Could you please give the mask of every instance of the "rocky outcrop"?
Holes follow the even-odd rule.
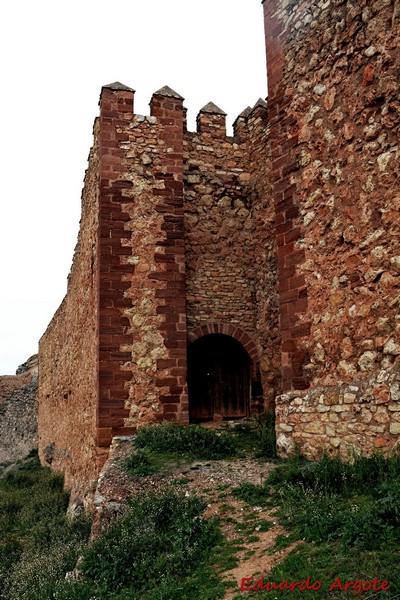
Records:
[[[18,368],[15,376],[6,376],[0,377],[0,464],[15,461],[23,458],[33,449],[37,447],[37,355],[35,355]]]

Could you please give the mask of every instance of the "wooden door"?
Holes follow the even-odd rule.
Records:
[[[248,356],[241,344],[231,337],[220,334],[212,334],[199,339],[190,346],[188,353],[188,377],[190,421],[204,421],[211,420],[217,415],[223,418],[247,417],[248,412],[250,389]]]

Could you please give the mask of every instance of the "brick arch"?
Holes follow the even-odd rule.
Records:
[[[192,331],[188,333],[188,339],[189,343],[193,343],[198,339],[204,336],[212,334],[221,334],[230,336],[239,341],[246,351],[254,365],[259,362],[259,357],[256,345],[249,335],[244,330],[237,326],[212,322],[197,327]]]

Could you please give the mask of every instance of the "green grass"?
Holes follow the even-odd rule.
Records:
[[[233,436],[225,432],[207,429],[198,425],[187,426],[166,422],[161,424],[154,424],[139,430],[133,442],[133,452],[124,462],[124,468],[133,476],[140,477],[162,472],[166,472],[174,468],[182,466],[195,460],[216,460],[236,457],[238,453],[237,445]]]
[[[235,438],[238,449],[243,454],[252,456],[258,458],[272,460],[276,458],[275,414],[275,411],[268,411],[258,416],[238,423],[229,431]]]
[[[152,463],[145,451],[141,450],[137,450],[126,458],[124,462],[124,466],[128,473],[136,477],[141,477],[153,474],[158,470]]]
[[[208,460],[230,459],[240,456],[250,455],[259,458],[275,458],[275,434],[273,413],[267,413],[262,416],[239,423],[233,427],[222,426],[219,430],[205,428],[200,425],[184,425],[168,422],[160,424],[153,424],[139,430],[133,442],[133,452],[124,462],[125,469],[133,476],[140,477],[166,471],[197,460],[201,461]]]
[[[136,435],[134,443],[136,447],[159,453],[178,453],[199,460],[214,460],[233,457],[237,455],[237,449],[232,437],[226,433],[204,428],[199,425],[192,425],[188,426],[167,422],[166,423],[151,425],[147,427],[140,429]]]
[[[217,600],[223,597],[229,583],[221,581],[221,572],[236,565],[237,546],[225,542],[216,520],[206,520],[202,514],[206,503],[195,497],[187,497],[182,488],[178,491],[176,486],[136,496],[129,502],[123,515],[111,525],[106,533],[90,544],[88,540],[90,521],[86,518],[78,517],[71,521],[65,516],[69,497],[63,490],[62,478],[41,467],[35,457],[0,477],[0,598],[7,600],[161,600]],[[64,580],[66,572],[73,570],[79,557],[80,580],[72,582]]]
[[[68,503],[68,494],[64,492],[62,478],[41,467],[36,456],[30,458],[18,464],[0,477],[0,597],[9,600],[33,600],[41,595],[48,598],[48,588],[69,570],[73,569],[81,547],[88,537],[90,524],[88,517],[81,517],[71,521],[65,517]]]
[[[32,457],[0,476],[0,599],[10,600],[219,600],[233,584],[222,580],[224,572],[238,565],[237,552],[245,550],[250,557],[252,549],[245,546],[274,524],[261,517],[260,511],[246,510],[239,521],[232,517],[233,507],[227,503],[221,506],[220,521],[234,523],[238,537],[230,543],[222,536],[218,519],[208,520],[202,516],[206,501],[185,494],[186,477],[167,488],[134,496],[125,511],[101,537],[88,544],[89,520],[79,517],[72,521],[65,516],[68,498],[61,479],[39,465],[36,457]],[[284,598],[337,600],[351,598],[400,598],[400,567],[398,559],[400,544],[400,461],[398,454],[387,458],[377,453],[369,458],[355,457],[349,462],[327,456],[315,463],[307,462],[298,455],[277,467],[262,485],[244,484],[235,491],[236,497],[249,504],[274,506],[274,519],[285,525],[287,532],[277,539],[275,551],[297,541],[295,549],[267,575],[256,573],[251,582],[259,587],[271,582],[320,582],[320,590],[281,589],[238,592],[236,598],[278,599]],[[358,593],[359,581],[371,581],[375,578],[389,581],[390,591]],[[147,446],[137,449],[132,469],[147,470]],[[73,569],[79,555],[81,578],[75,582],[65,582],[65,573]],[[339,578],[342,583],[354,581],[354,590],[328,589]],[[171,456],[187,456],[186,452],[173,445],[174,453],[168,451],[168,443],[159,451]],[[160,444],[160,433],[151,433],[149,447]],[[196,456],[196,434],[191,434],[191,453]],[[220,455],[221,449],[215,441],[213,456]],[[183,435],[174,430],[172,437],[183,439]],[[243,571],[243,578],[253,576]]]
[[[226,584],[221,582],[216,570],[232,562],[233,550],[225,545],[216,521],[203,519],[202,514],[205,506],[199,498],[182,496],[175,490],[169,489],[133,498],[123,517],[110,528],[105,535],[95,541],[84,550],[80,566],[84,580],[70,585],[70,599],[95,598],[99,600],[113,600],[125,598],[132,600],[185,600],[217,600],[223,597]],[[63,598],[67,585],[61,581],[56,592]]]
[[[248,489],[241,486],[236,492],[238,496],[250,503],[255,499],[259,502],[272,502],[278,507],[277,514],[280,523],[286,527],[289,533],[278,540],[275,550],[280,549],[297,540],[301,543],[285,560],[274,568],[264,581],[289,582],[304,581],[309,575],[312,580],[321,582],[321,590],[273,590],[275,598],[286,598],[289,592],[291,598],[315,598],[318,594],[324,598],[353,598],[360,584],[355,584],[354,592],[336,589],[328,590],[338,576],[342,582],[374,579],[389,580],[391,592],[379,591],[367,597],[396,597],[400,592],[400,568],[398,558],[400,547],[400,455],[388,457],[378,454],[370,457],[355,457],[349,462],[326,456],[318,462],[310,463],[297,456],[271,473],[265,485]],[[246,597],[271,598],[271,591],[246,592]],[[366,597],[363,591],[359,597]]]
[[[251,505],[263,505],[268,504],[269,500],[269,493],[270,487],[265,481],[263,485],[259,485],[248,482],[245,482],[233,490],[232,494],[240,500],[247,503]]]

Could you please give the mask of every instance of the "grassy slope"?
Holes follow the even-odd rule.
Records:
[[[87,544],[88,524],[84,518],[70,523],[65,517],[66,499],[60,478],[38,466],[37,459],[32,458],[0,478],[0,597],[12,600],[90,600],[136,600],[217,600],[224,597],[226,586],[221,580],[221,573],[233,567],[238,546],[224,540],[218,521],[203,518],[204,501],[186,496],[184,486],[169,487],[166,491],[135,497],[125,514],[105,535],[92,544]],[[304,542],[270,573],[243,573],[243,577],[253,576],[246,587],[260,587],[268,582],[301,582],[310,576],[310,583],[321,581],[321,590],[285,590],[237,592],[236,598],[322,598],[400,598],[400,568],[398,563],[400,506],[400,457],[385,458],[378,456],[368,459],[356,459],[351,466],[326,458],[312,465],[297,457],[275,470],[264,486],[248,484],[239,487],[234,493],[243,503],[245,515],[250,513],[247,503],[276,507],[277,517],[290,534],[278,540],[277,549],[296,539]],[[220,435],[194,427],[178,429],[170,426],[144,431],[138,439],[134,455],[139,452],[140,459],[128,461],[128,467],[138,477],[168,463],[169,452],[175,457],[189,454],[191,458],[205,457],[212,460],[242,452],[268,455],[271,450],[271,425],[256,423],[256,431],[247,425],[239,427],[233,436]],[[339,577],[341,581],[389,579],[390,592],[358,592],[357,582],[348,592],[338,589],[328,592],[329,586]],[[79,565],[85,578],[73,584],[64,581],[65,573],[72,569],[79,554],[84,556]],[[270,527],[270,523],[259,522],[258,527]],[[227,510],[226,521],[233,520]]]

